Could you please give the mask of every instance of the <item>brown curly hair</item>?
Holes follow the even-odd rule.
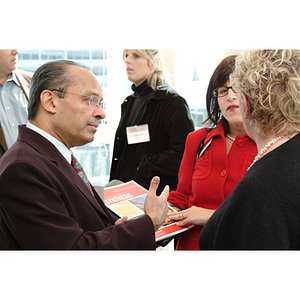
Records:
[[[251,117],[254,123],[254,131],[266,137],[270,132],[280,135],[295,130],[300,130],[300,50],[248,50],[237,56],[235,64],[235,71],[230,75],[230,80],[237,89],[245,94],[248,100]]]

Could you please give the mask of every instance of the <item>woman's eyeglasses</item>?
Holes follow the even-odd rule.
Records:
[[[217,88],[214,90],[213,91],[213,95],[216,97],[220,98],[226,96],[228,94],[228,90],[231,89],[234,93],[238,93],[238,91],[237,91],[231,86],[229,87],[221,87]]]

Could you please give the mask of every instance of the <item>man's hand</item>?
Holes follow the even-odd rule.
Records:
[[[123,217],[118,219],[115,223],[117,225],[125,222],[129,220],[127,216],[125,216]]]
[[[166,186],[159,197],[156,195],[156,191],[159,185],[160,179],[158,176],[154,176],[150,184],[150,186],[148,194],[145,200],[144,211],[152,220],[154,227],[155,231],[157,231],[164,221],[165,220],[168,209],[168,205],[167,200],[169,193],[169,186]]]

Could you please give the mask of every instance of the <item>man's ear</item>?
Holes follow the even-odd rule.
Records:
[[[46,111],[53,114],[56,113],[57,109],[56,104],[56,98],[54,93],[48,90],[44,90],[41,94],[40,96],[41,104],[45,111]]]

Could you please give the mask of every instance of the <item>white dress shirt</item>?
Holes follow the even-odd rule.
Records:
[[[52,143],[57,149],[65,158],[71,165],[71,154],[72,154],[71,150],[67,148],[64,144],[57,139],[52,136],[46,132],[39,128],[29,122],[25,126],[32,130],[33,130],[41,135]]]

